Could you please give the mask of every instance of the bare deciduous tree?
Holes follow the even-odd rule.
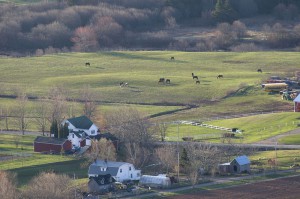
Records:
[[[175,169],[175,168],[177,165],[177,159],[176,148],[175,150],[174,146],[168,145],[163,145],[165,146],[156,149],[155,152],[155,153],[159,159],[162,166],[166,168],[166,172],[169,173],[169,169]]]
[[[16,123],[20,131],[24,135],[26,128],[27,130],[28,124],[28,120],[26,119],[27,111],[28,98],[26,94],[24,92],[20,92],[18,95],[17,99],[17,103],[15,108],[14,113],[16,117]]]
[[[82,89],[81,96],[84,104],[83,111],[84,115],[85,115],[89,118],[91,118],[95,116],[97,110],[97,106],[95,102],[95,98],[96,98],[94,94],[91,90],[89,84]]]
[[[114,161],[116,160],[116,149],[114,145],[110,140],[104,139],[100,139],[99,141],[97,140],[92,140],[90,149],[86,154],[87,159],[88,157],[88,161],[89,163],[94,161],[97,159],[107,160]]]
[[[163,143],[165,141],[166,133],[168,126],[167,124],[163,123],[158,123],[157,125],[156,123],[157,130],[158,130],[160,134],[161,140]]]
[[[22,198],[27,199],[42,199],[40,198],[47,199],[69,199],[74,198],[73,192],[71,186],[71,179],[66,175],[59,175],[51,172],[51,173],[42,172],[42,173],[32,179],[25,190],[24,190]]]
[[[51,89],[49,93],[49,97],[52,103],[50,112],[51,114],[50,116],[51,120],[51,124],[56,123],[57,127],[58,130],[61,123],[65,114],[66,114],[66,98],[64,94],[67,92],[62,88],[56,87],[55,87]]]
[[[152,144],[155,138],[154,136],[154,132],[150,130],[150,124],[147,118],[143,116],[140,112],[135,109],[131,108],[124,108],[110,114],[107,114],[106,119],[108,126],[108,130],[118,138],[120,144],[124,147],[124,151],[126,151],[126,157],[128,161],[134,164],[138,168],[142,167],[149,159],[149,155],[152,149]]]
[[[187,166],[187,172],[190,180],[193,185],[197,184],[200,174],[206,172],[210,172],[216,168],[218,163],[219,163],[219,152],[217,148],[210,145],[202,145],[198,143],[190,143],[190,144],[186,146],[186,147],[189,163]]]
[[[39,127],[39,128],[42,132],[43,136],[44,136],[46,129],[50,128],[49,127],[49,118],[50,120],[49,113],[49,106],[48,102],[44,100],[40,100],[39,103],[36,108],[36,117],[35,119],[36,123]]]
[[[18,192],[16,186],[16,175],[14,174],[9,173],[5,171],[0,171],[0,198],[3,199],[15,199],[19,198],[18,196]]]
[[[97,36],[94,30],[90,27],[80,27],[75,30],[74,35],[71,40],[74,44],[74,45],[73,49],[76,51],[86,51],[86,52],[95,50],[99,48],[99,45],[97,40]]]

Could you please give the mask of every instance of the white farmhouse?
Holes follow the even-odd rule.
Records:
[[[69,133],[68,138],[72,143],[73,147],[82,147],[86,145],[90,146],[91,144],[90,138],[92,138],[96,136],[99,130],[99,129],[88,117],[84,116],[79,116],[81,117],[76,117],[64,120],[62,123],[62,126],[67,125],[68,125]]]
[[[116,181],[121,182],[125,181],[126,180],[140,180],[141,174],[141,170],[136,170],[133,164],[124,162],[117,162],[100,160],[96,160],[94,163],[89,166],[88,175],[90,177],[96,177],[98,176],[110,174]]]
[[[62,123],[63,127],[66,123],[68,126],[68,128],[71,132],[71,130],[77,132],[83,131],[84,132],[89,136],[93,136],[97,135],[97,133],[99,129],[88,117],[84,116],[79,116],[81,117],[76,117],[64,120]]]

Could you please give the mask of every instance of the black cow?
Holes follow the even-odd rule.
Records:
[[[160,78],[158,82],[159,83],[165,83],[165,78]]]
[[[166,84],[170,84],[170,79],[166,79]]]
[[[223,78],[223,74],[222,76],[221,74],[216,77],[218,78]]]
[[[257,73],[258,72],[262,73],[262,69],[257,69]]]
[[[169,59],[171,60],[175,60],[175,57],[173,56]]]
[[[198,80],[197,79],[196,84],[200,84],[200,81]]]
[[[90,66],[90,64],[91,63],[87,62],[86,61],[85,66]]]

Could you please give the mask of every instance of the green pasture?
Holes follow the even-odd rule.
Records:
[[[284,113],[263,114],[246,117],[236,118],[232,119],[218,120],[207,122],[207,123],[212,125],[230,128],[238,128],[244,132],[240,135],[243,139],[243,143],[252,143],[269,138],[276,135],[290,131],[294,129],[298,128],[300,113],[290,112],[282,112]]]
[[[300,123],[300,113],[290,112],[282,112],[280,113],[261,114],[230,119],[229,118],[210,121],[203,121],[203,123],[221,127],[232,128],[237,128],[243,131],[241,134],[236,134],[236,137],[231,140],[232,142],[241,143],[252,143],[260,141],[292,130],[298,128],[298,123]],[[167,140],[174,141],[182,141],[182,137],[192,137],[196,140],[206,142],[222,142],[222,139],[217,137],[226,132],[224,131],[203,127],[195,126],[184,124],[177,125],[169,124],[167,131]],[[222,116],[222,118],[226,118],[226,116]],[[198,121],[202,122],[201,120]]]
[[[296,135],[291,135],[284,137],[283,137],[279,139],[278,140],[279,143],[282,144],[295,145],[299,145],[300,143],[300,135],[298,134]]]
[[[292,73],[296,68],[300,58],[296,53],[289,52],[239,53],[227,53],[222,52],[216,53],[201,52],[143,51],[133,52],[128,51],[124,52],[75,53],[60,54],[37,57],[13,58],[1,58],[0,67],[1,88],[0,94],[13,94],[18,87],[25,89],[29,95],[42,96],[46,95],[50,88],[56,86],[63,87],[68,90],[69,97],[79,97],[79,90],[85,85],[89,85],[99,100],[109,102],[132,103],[194,103],[198,104],[204,101],[220,99],[244,86],[258,86],[262,80],[271,75],[276,75],[285,76]],[[172,81],[170,85],[162,85],[158,84],[158,79],[162,77],[168,78]],[[201,84],[197,86],[191,75],[192,72],[200,78]],[[129,86],[120,88],[119,82],[128,82]],[[262,68],[264,72],[261,74],[256,72],[257,68]],[[215,78],[219,74],[223,74],[225,78],[219,79]],[[88,61],[92,65],[87,68],[84,63]],[[174,56],[175,60],[171,61],[169,56]]]
[[[255,154],[250,156],[250,160],[253,162],[252,167],[254,168],[258,167],[259,168],[263,168],[267,169],[270,168],[270,164],[269,166],[268,161],[270,159],[277,159],[277,165],[279,169],[290,169],[290,166],[296,164],[300,164],[300,150],[279,150],[275,151],[262,151],[258,152]],[[260,164],[256,165],[258,164],[254,164],[258,162]]]

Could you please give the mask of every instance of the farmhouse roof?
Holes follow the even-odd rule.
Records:
[[[234,159],[233,161],[236,160],[236,161],[239,165],[243,165],[250,164],[250,161],[247,156],[243,155],[244,156],[239,156]]]
[[[114,162],[110,161],[96,160],[96,162],[95,162],[89,166],[88,174],[101,175],[105,175],[110,174],[112,176],[116,176],[118,172],[120,166],[121,166],[128,163],[124,162]],[[100,168],[102,168],[107,168],[104,170]]]
[[[34,142],[39,143],[52,144],[57,145],[61,145],[63,144],[68,140],[63,138],[45,137],[41,136],[37,136],[35,140],[34,141]]]
[[[79,129],[89,129],[93,124],[93,123],[88,117],[84,116],[78,116],[80,117],[76,117],[68,119],[69,122],[74,126]]]
[[[300,94],[292,101],[296,102],[300,102]]]
[[[118,172],[119,168],[117,167],[109,167],[105,170],[101,170],[101,167],[96,165],[90,165],[88,172],[88,174],[99,175],[105,175],[110,174],[112,176],[116,176]]]

